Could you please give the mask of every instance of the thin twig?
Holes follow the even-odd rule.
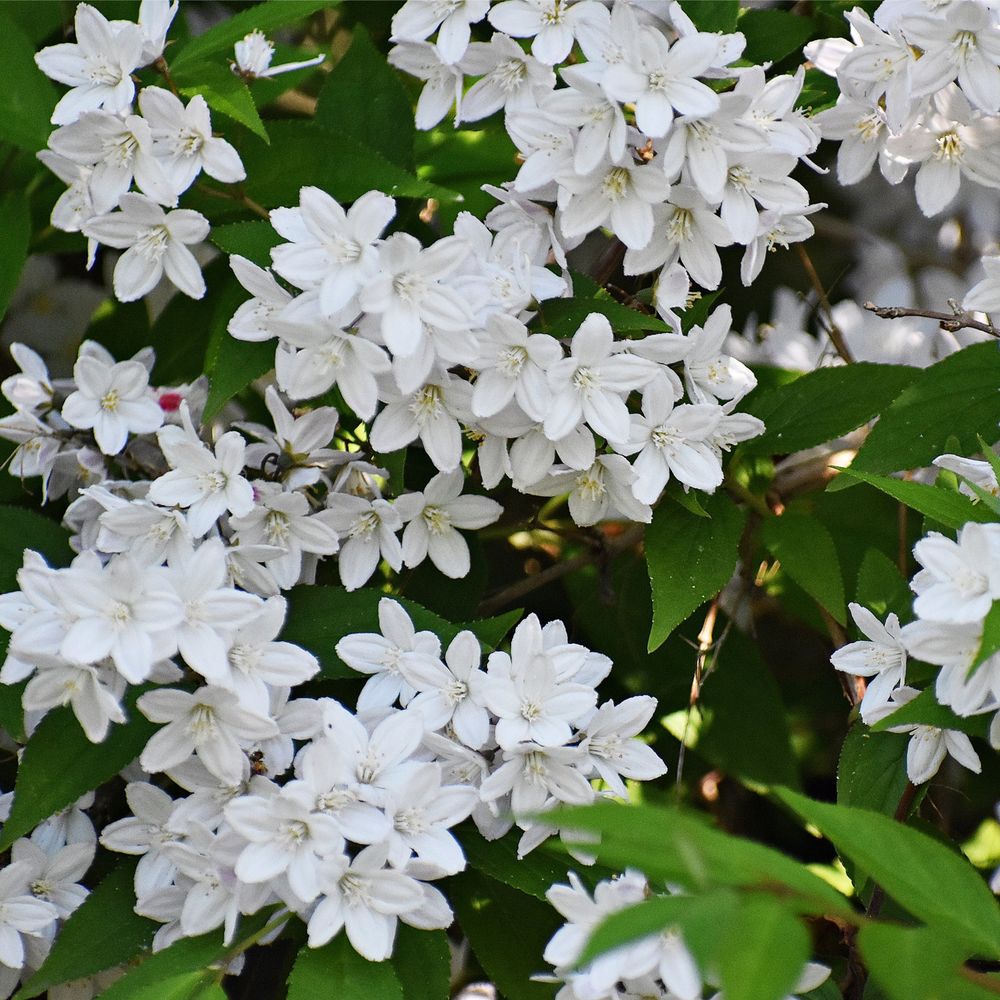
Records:
[[[993,325],[975,320],[971,313],[958,309],[951,313],[914,308],[878,306],[868,300],[864,305],[865,309],[884,319],[895,319],[907,317],[927,318],[936,320],[941,328],[949,332],[956,332],[961,329],[967,328],[979,331],[1000,339],[1000,330]]]
[[[230,191],[216,188],[198,181],[196,185],[197,190],[206,195],[238,203],[268,222],[270,218],[269,211],[250,198],[242,191]]]
[[[180,97],[180,95],[166,61],[162,55],[153,63],[155,69],[162,75],[170,90],[176,97]]]
[[[854,359],[847,345],[842,332],[836,323],[833,317],[832,307],[826,290],[807,251],[802,243],[796,243],[796,250],[821,306],[824,314],[827,335],[838,354],[846,363],[852,363]]]
[[[521,579],[481,602],[477,611],[477,617],[488,617],[508,605],[520,600],[524,596],[577,569],[633,547],[641,541],[644,531],[644,525],[636,524],[614,537],[604,538],[600,547],[557,563],[537,573]]]

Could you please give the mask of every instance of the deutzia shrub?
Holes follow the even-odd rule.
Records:
[[[797,4],[792,10],[719,0],[416,0],[380,5],[312,0],[205,5],[145,0],[136,4],[25,5],[0,8],[0,38],[13,96],[0,124],[2,402],[0,747],[0,994],[30,1000],[344,996],[590,1000],[866,1000],[993,996],[1000,988],[996,750],[1000,749],[1000,352],[997,188],[1000,184],[1000,18],[986,0]]]

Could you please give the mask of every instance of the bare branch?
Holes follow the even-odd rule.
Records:
[[[973,329],[1000,339],[1000,330],[992,325],[976,320],[972,314],[957,307],[950,313],[923,309],[889,306],[878,306],[868,300],[864,305],[865,309],[884,319],[895,319],[907,317],[929,318],[938,321],[941,328],[949,332],[955,332],[964,328]]]

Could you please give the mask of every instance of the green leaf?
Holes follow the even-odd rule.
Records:
[[[782,10],[749,8],[744,10],[738,21],[738,29],[746,38],[746,45],[742,57],[752,63],[776,62],[797,51],[814,36],[816,26],[810,18]]]
[[[282,120],[270,123],[269,132],[274,148],[282,152],[275,156],[265,143],[249,139],[240,151],[248,177],[245,185],[248,195],[266,207],[298,204],[300,187],[315,184],[341,202],[350,202],[373,188],[395,197],[434,198],[441,202],[460,200],[461,196],[446,188],[419,179],[369,146],[348,135],[335,134],[314,123]]]
[[[16,994],[15,1000],[27,1000],[58,984],[91,975],[130,960],[150,945],[159,924],[136,914],[133,908],[135,904],[134,875],[136,864],[135,859],[123,859],[90,894],[62,927],[44,963]]]
[[[997,994],[978,987],[960,976],[961,964],[971,954],[961,943],[935,929],[899,926],[880,922],[870,922],[861,927],[858,940],[865,963],[871,976],[892,1000],[987,1000]]]
[[[715,667],[703,684],[698,704],[703,718],[697,734],[696,752],[724,771],[749,781],[798,787],[799,775],[788,726],[788,714],[779,684],[760,656],[756,644],[734,629],[720,649]]]
[[[956,715],[949,707],[938,704],[933,687],[928,687],[912,700],[872,725],[872,732],[881,733],[895,726],[916,724],[961,731],[973,736],[986,737],[989,719],[986,715],[963,717]]]
[[[224,325],[218,325],[212,335],[205,356],[205,373],[209,376],[210,388],[204,411],[203,420],[208,421],[215,417],[226,403],[234,396],[274,367],[275,347],[270,341],[248,342],[237,340],[230,336]]]
[[[339,1000],[403,1000],[404,992],[392,963],[388,962],[371,962],[356,952],[343,932],[321,948],[303,947],[298,953],[288,983],[287,1000],[315,1000],[320,997],[335,997]]]
[[[611,914],[598,923],[589,938],[577,964],[581,968],[597,956],[613,949],[680,924],[685,910],[705,897],[695,897],[682,895],[666,896],[655,895],[643,901]],[[726,898],[731,900],[729,893]]]
[[[723,934],[728,944],[719,951],[719,965],[723,989],[728,1000],[785,1000],[797,981],[810,954],[810,939],[805,927],[789,907],[771,895],[753,894],[741,901]]]
[[[657,317],[628,307],[610,298],[600,297],[596,298],[570,298],[550,299],[540,305],[539,316],[542,330],[557,338],[571,337],[590,314],[599,313],[607,317],[614,331],[618,335],[644,331],[663,332],[670,328]]]
[[[842,477],[859,480],[869,484],[904,504],[948,528],[959,529],[967,522],[992,523],[996,521],[995,515],[982,504],[976,504],[968,497],[952,490],[928,484],[866,473],[850,467],[842,470]]]
[[[652,880],[675,882],[696,892],[725,887],[781,891],[784,897],[796,897],[803,907],[814,912],[850,915],[852,911],[844,897],[803,865],[775,849],[725,833],[713,827],[705,815],[680,808],[627,805],[603,802],[590,806],[558,809],[549,815],[553,823],[570,830],[590,830],[601,834],[600,844],[588,844],[586,849],[610,866],[620,870],[632,866],[639,868]]]
[[[175,73],[175,81],[181,94],[189,98],[200,94],[212,109],[243,125],[266,142],[270,141],[251,94],[245,82],[226,66],[210,62],[187,66],[181,71]]]
[[[284,241],[267,220],[260,220],[216,226],[212,228],[210,239],[223,253],[240,255],[263,267],[269,267],[271,262],[270,250]]]
[[[357,140],[376,150],[387,159],[410,171],[414,169],[414,115],[408,95],[397,73],[388,64],[384,56],[375,48],[365,27],[359,23],[355,28],[351,45],[329,75],[319,94],[315,120],[321,127]]]
[[[547,943],[562,923],[562,919],[551,906],[478,872],[469,870],[449,880],[449,897],[463,932],[482,968],[507,1000],[551,1000],[555,991],[554,985],[531,981],[531,977],[547,968],[542,955]]]
[[[171,66],[175,72],[199,60],[225,52],[228,56],[235,43],[254,30],[260,30],[266,34],[278,27],[298,21],[321,9],[337,6],[337,0],[267,0],[269,1],[231,15],[184,45],[176,56],[172,54]]]
[[[339,587],[309,586],[295,588],[289,595],[289,613],[281,639],[302,645],[318,657],[322,666],[322,676],[332,678],[358,676],[335,655],[336,643],[346,635],[358,632],[379,632],[378,603],[385,595],[371,587],[349,592]],[[463,628],[472,630],[489,651],[495,648],[521,616],[521,611],[512,611],[500,616],[466,623],[450,623],[412,601],[395,597],[411,617],[417,630],[432,630],[446,646]]]
[[[966,859],[929,836],[879,813],[863,809],[818,802],[787,789],[777,788],[773,793],[804,819],[813,824],[844,854],[861,866],[904,908],[929,926],[968,942],[972,948],[991,958],[1000,957],[1000,906],[981,877]]]
[[[685,12],[700,30],[706,32],[733,32],[737,30],[737,21],[740,9],[739,0],[699,0],[699,2],[687,4],[685,8]]]
[[[0,535],[0,592],[17,590],[16,576],[23,564],[24,549],[30,549],[39,552],[51,566],[65,566],[72,560],[73,553],[69,545],[69,534],[59,523],[33,510],[10,506],[0,506],[0,521],[4,529]]]
[[[400,922],[397,929],[391,961],[402,988],[402,1000],[450,1000],[450,970],[451,956],[447,934],[442,930],[427,931],[414,928]]]
[[[979,435],[994,436],[1000,417],[1000,354],[996,342],[972,345],[915,374],[914,380],[882,413],[852,464],[852,469],[873,473],[891,472],[929,465],[933,459],[947,450],[945,445],[950,436],[958,439],[958,453],[971,454],[977,450]]]
[[[843,577],[835,543],[830,533],[821,521],[807,514],[789,508],[783,515],[766,519],[759,530],[762,544],[781,562],[782,569],[841,624],[846,623],[846,610]]]
[[[544,900],[548,890],[553,884],[566,880],[566,863],[564,858],[549,853],[543,845],[521,858],[517,858],[517,846],[522,832],[514,829],[499,840],[486,841],[474,826],[468,825],[460,829],[460,838],[469,866],[492,878],[520,891]]]
[[[705,498],[704,505],[711,518],[699,517],[675,506],[662,505],[654,511],[653,520],[646,533],[646,556],[653,597],[653,619],[648,644],[649,652],[659,647],[676,627],[705,601],[717,594],[729,580],[737,562],[737,550],[747,515],[723,492]]]
[[[1000,601],[994,601],[983,623],[983,633],[978,651],[969,672],[969,677],[989,658],[1000,650]]]
[[[918,370],[896,365],[857,363],[840,367],[822,368],[804,375],[789,383],[750,394],[742,408],[764,421],[766,428],[764,433],[741,447],[749,453],[790,453],[819,445],[848,433],[876,416],[920,375]]]
[[[31,224],[28,201],[23,191],[10,191],[0,199],[0,217],[3,221],[0,231],[0,320],[4,316],[11,298],[18,285],[27,256],[28,246],[31,234]]]
[[[76,801],[79,797],[110,779],[135,759],[158,727],[132,708],[127,724],[111,726],[106,740],[98,745],[89,741],[69,707],[60,707],[50,711],[36,728],[24,750],[18,768],[11,813],[0,835],[0,850],[5,850],[19,837],[28,833],[41,822]]]
[[[883,619],[891,612],[904,619],[909,615],[912,602],[912,595],[907,582],[893,561],[878,549],[870,548],[865,551],[858,575],[855,601],[868,608],[877,616]]]
[[[860,722],[855,722],[848,732],[841,751],[837,772],[837,800],[840,804],[860,807],[892,816],[908,783],[905,765],[905,758],[908,739],[905,735],[873,731]]]
[[[36,65],[33,58],[35,47],[18,24],[0,7],[0,62],[3,66],[5,82],[3,113],[0,117],[0,139],[32,153],[45,147],[53,127],[49,120],[58,98],[55,87]],[[9,217],[4,214],[5,224]]]

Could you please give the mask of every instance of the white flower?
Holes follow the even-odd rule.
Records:
[[[489,5],[488,0],[448,0],[444,3],[425,0],[408,0],[393,16],[391,27],[391,41],[421,42],[437,30],[436,49],[443,63],[448,64],[457,63],[465,53],[469,45],[471,34],[471,24],[479,22],[486,16]]]
[[[437,636],[428,631],[416,632],[410,617],[399,603],[388,598],[381,598],[378,608],[380,633],[353,633],[342,638],[336,645],[337,655],[352,669],[371,676],[358,700],[359,711],[389,708],[397,699],[406,706],[416,691],[408,680],[411,671],[416,677],[438,669],[441,644]]]
[[[234,868],[237,878],[250,883],[268,882],[284,873],[293,892],[307,904],[319,894],[318,877],[322,857],[341,854],[345,843],[335,818],[315,810],[315,797],[303,782],[290,782],[274,794],[265,796],[254,795],[242,796],[230,802],[225,809],[226,818],[236,831],[250,842],[241,852]]]
[[[74,367],[74,379],[77,389],[64,402],[61,413],[69,425],[82,429],[93,429],[98,446],[105,455],[116,455],[125,447],[129,434],[151,434],[163,425],[164,415],[149,388],[149,373],[144,365],[134,360],[108,364],[95,355],[81,353]]]
[[[227,329],[230,335],[239,340],[255,342],[267,340],[278,335],[273,326],[273,321],[282,308],[292,301],[293,296],[277,282],[271,273],[239,255],[230,255],[230,266],[239,283],[255,297],[240,305],[229,322]]]
[[[975,285],[966,294],[962,304],[965,309],[984,312],[991,312],[1000,309],[1000,256],[984,256],[981,260],[986,277]]]
[[[497,31],[488,43],[472,42],[458,66],[465,74],[482,76],[468,91],[462,99],[460,115],[455,120],[472,121],[484,118],[503,108],[507,111],[531,107],[536,92],[552,90],[555,82],[553,70],[534,57],[526,54],[514,40]]]
[[[566,59],[572,49],[575,33],[579,22],[593,22],[592,4],[567,4],[560,0],[504,0],[491,8],[489,15],[490,23],[499,30],[514,37],[532,37],[532,54],[545,65],[554,65]]]
[[[170,281],[181,291],[192,298],[201,299],[205,293],[205,284],[199,265],[187,245],[203,242],[209,233],[209,222],[197,211],[180,209],[167,213],[150,199],[138,193],[125,193],[120,200],[121,211],[94,217],[83,225],[84,234],[108,246],[126,249],[115,265],[114,276],[115,296],[122,302],[133,301],[142,297],[153,289],[165,273]]]
[[[489,802],[510,794],[514,816],[537,813],[553,798],[560,802],[573,805],[584,805],[594,801],[595,793],[582,771],[588,766],[586,755],[577,747],[544,748],[532,743],[524,743],[502,752],[502,761],[482,783],[480,793],[485,802]]]
[[[429,130],[439,123],[451,109],[461,101],[464,76],[455,66],[443,61],[437,47],[426,42],[404,42],[391,48],[387,59],[392,66],[426,82],[420,94],[415,111],[415,124],[419,130]]]
[[[322,54],[307,60],[271,66],[275,47],[260,30],[254,30],[235,43],[234,50],[235,61],[234,72],[248,80],[269,77],[321,64],[327,56]]]
[[[35,652],[30,659],[38,671],[28,682],[22,696],[22,706],[26,712],[46,711],[58,705],[69,705],[91,743],[101,743],[106,737],[110,723],[124,723],[126,719],[119,700],[125,689],[125,682],[112,669],[72,663]]]
[[[634,496],[642,503],[655,504],[672,474],[686,486],[712,493],[723,481],[722,463],[707,442],[723,418],[723,409],[716,404],[676,405],[671,387],[656,380],[642,393],[642,415],[633,414],[631,418],[632,433],[624,451],[628,454],[640,452],[632,465],[637,477],[632,487]]]
[[[22,935],[35,935],[43,933],[54,924],[58,916],[58,911],[52,903],[34,897],[31,892],[30,883],[34,868],[30,861],[22,860],[7,865],[0,873],[0,964],[10,969],[21,970],[25,960],[25,943]]]
[[[32,895],[53,905],[61,919],[66,919],[87,898],[88,890],[79,884],[93,861],[95,853],[95,845],[91,842],[69,844],[50,853],[29,839],[21,838],[15,842],[11,849],[11,863],[16,865],[21,862],[29,864],[32,869],[29,882]]]
[[[78,121],[56,130],[49,138],[49,146],[57,154],[72,162],[92,169],[89,175],[89,191],[94,213],[107,213],[117,207],[121,195],[129,190],[133,180],[143,193],[161,205],[175,205],[177,192],[154,155],[153,138],[149,123],[138,115],[129,115],[123,118],[110,112],[85,112]]]
[[[161,57],[166,44],[166,36],[179,8],[179,0],[141,0],[137,21],[143,37],[142,65],[148,65]]]
[[[485,704],[483,686],[486,676],[479,668],[481,656],[479,643],[472,631],[464,630],[449,644],[443,664],[435,657],[401,659],[400,668],[406,679],[418,693],[411,701],[412,709],[424,715],[428,729],[450,729],[461,743],[473,750],[481,749],[487,742],[490,730],[490,716]]]
[[[656,372],[655,366],[641,358],[618,351],[609,321],[602,314],[592,313],[584,321],[574,335],[571,344],[571,357],[552,364],[548,374],[552,397],[544,423],[545,436],[556,442],[570,434],[582,420],[596,432],[612,442],[623,442],[628,439],[630,430],[629,415],[624,399],[628,392],[648,382]]]
[[[863,720],[870,725],[870,714],[886,702],[895,688],[904,683],[906,670],[906,650],[900,635],[900,624],[897,615],[890,613],[883,625],[869,610],[852,601],[848,606],[855,623],[867,640],[846,644],[831,655],[831,663],[837,669],[856,676],[875,677],[868,683],[860,708]]]
[[[914,612],[922,618],[938,622],[960,624],[977,622],[984,618],[995,600],[1000,596],[1000,526],[969,523],[963,527],[955,542],[936,532],[930,533],[914,545],[914,557],[924,568],[911,580],[911,587],[917,595],[914,601]]]
[[[469,545],[456,529],[479,529],[495,522],[502,515],[503,508],[493,500],[478,496],[459,496],[466,480],[463,471],[457,469],[449,473],[440,473],[430,480],[423,492],[404,495],[396,503],[405,504],[409,521],[402,536],[403,557],[407,566],[417,566],[426,556],[444,575],[457,579],[467,575],[470,567]]]
[[[559,496],[568,492],[570,513],[576,525],[587,526],[609,519],[624,519],[648,524],[652,517],[651,507],[635,498],[632,487],[638,477],[629,462],[621,454],[599,455],[590,467],[580,471],[556,466],[548,477],[527,487],[524,491],[541,496]]]
[[[950,755],[961,765],[977,774],[981,772],[981,763],[967,735],[960,731],[919,724],[903,724],[889,727],[890,732],[912,733],[907,749],[907,774],[911,782],[916,785],[923,784],[936,774],[946,756]],[[871,722],[879,721],[918,696],[920,692],[916,688],[902,687],[895,691],[886,703],[870,714]]]
[[[245,179],[246,174],[239,156],[233,146],[222,138],[213,135],[208,105],[201,95],[194,96],[185,107],[178,97],[163,88],[147,86],[139,94],[139,106],[151,129],[154,145],[153,150],[176,194],[180,194],[188,189],[201,170],[222,183],[231,184]]]
[[[277,735],[279,729],[271,719],[237,705],[230,691],[215,687],[202,687],[191,693],[176,689],[161,688],[142,695],[137,702],[137,708],[152,722],[167,724],[151,737],[140,757],[142,768],[151,774],[168,770],[184,762],[194,753],[211,773],[226,785],[237,785],[241,779],[247,759],[239,741],[253,741]]]
[[[319,188],[307,186],[300,189],[300,207],[275,209],[270,214],[272,224],[278,233],[290,241],[271,250],[274,271],[301,289],[319,288],[319,306],[325,315],[332,316],[354,302],[356,295],[370,283],[379,268],[380,256],[375,244],[395,214],[395,201],[380,192],[370,191],[358,199],[346,212],[337,201]]]
[[[118,115],[128,111],[135,93],[135,85],[130,74],[142,64],[144,38],[138,25],[122,22],[113,25],[97,10],[85,2],[77,5],[75,17],[76,43],[64,43],[47,47],[36,54],[35,61],[46,75],[73,88],[63,96],[54,109],[51,120],[54,124],[63,125],[76,121],[82,113],[103,108]]]
[[[382,558],[397,572],[403,567],[403,549],[395,533],[403,527],[403,519],[392,503],[381,499],[370,500],[344,493],[334,493],[327,497],[327,507],[331,515],[329,522],[341,535],[340,554],[337,561],[340,571],[340,582],[349,590],[356,590],[367,582]]]
[[[634,780],[652,780],[666,773],[666,766],[656,753],[636,736],[645,728],[656,708],[656,699],[646,696],[631,697],[617,705],[609,701],[600,706],[581,730],[583,737],[580,746],[589,756],[592,765],[597,774],[615,794],[623,798],[629,798],[622,777]]]
[[[169,426],[160,430],[157,439],[172,470],[151,483],[148,496],[151,501],[168,506],[175,504],[188,509],[188,523],[194,537],[201,537],[225,511],[237,516],[247,515],[254,507],[253,490],[249,482],[241,474],[244,468],[245,440],[235,431],[228,431],[220,437],[213,452],[202,443],[193,427],[186,403],[181,406],[183,427]]]
[[[424,902],[424,893],[419,882],[404,873],[385,867],[387,852],[385,845],[373,845],[364,849],[351,861],[345,856],[326,858],[320,868],[319,888],[324,895],[308,920],[309,947],[319,947],[328,942],[343,928],[351,944],[357,952],[370,961],[383,961],[391,955],[398,916],[420,909]]]
[[[689,395],[695,403],[710,403],[716,400],[735,401],[743,397],[755,387],[757,380],[751,371],[736,359],[721,353],[721,348],[731,328],[732,319],[730,306],[723,305],[716,308],[702,326],[693,326],[688,336],[691,346],[684,359],[684,381]]]

